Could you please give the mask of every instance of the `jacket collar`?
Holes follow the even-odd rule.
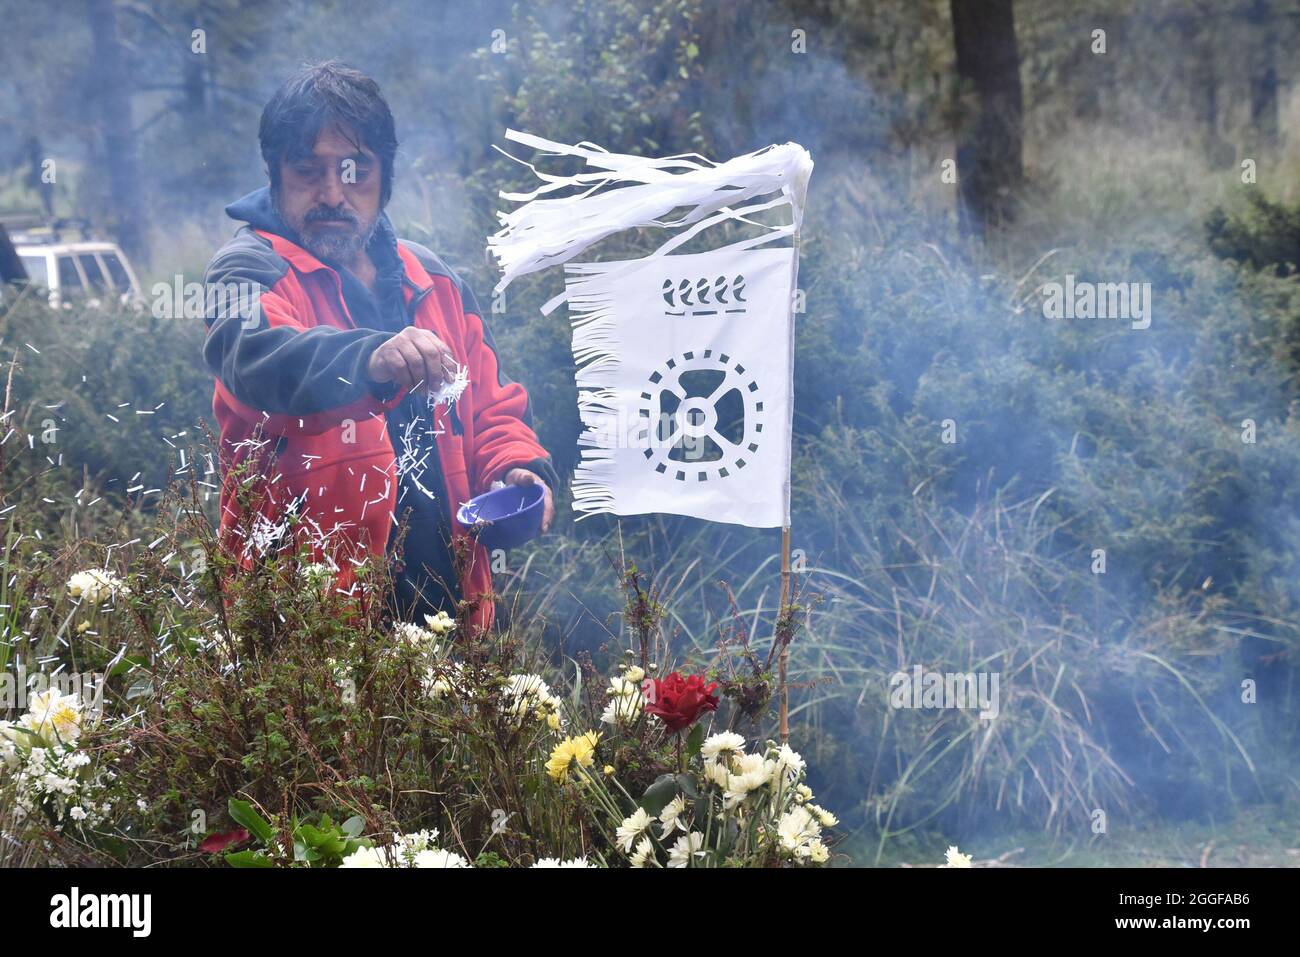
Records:
[[[262,187],[227,205],[224,212],[233,219],[243,222],[271,239],[274,250],[300,272],[310,272],[318,270],[340,271],[341,267],[329,261],[322,261],[306,249],[295,232],[283,222],[275,208],[269,187]],[[395,231],[386,213],[381,211],[376,224],[376,229],[367,249],[377,268],[377,292],[381,302],[388,301],[391,296],[401,293],[406,274],[398,249]]]

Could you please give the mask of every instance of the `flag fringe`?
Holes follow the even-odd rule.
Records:
[[[614,309],[613,287],[599,270],[569,267],[569,298],[578,394],[579,415],[584,428],[577,441],[582,453],[571,484],[574,508],[579,520],[592,514],[612,513],[615,504],[612,486],[619,429],[610,427],[617,421],[618,405],[615,387],[619,381],[621,346]]]

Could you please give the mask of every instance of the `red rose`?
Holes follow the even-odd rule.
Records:
[[[718,687],[716,682],[706,684],[701,676],[695,675],[684,677],[675,671],[663,679],[647,678],[643,684],[642,693],[647,702],[645,709],[647,713],[657,715],[673,733],[691,726],[704,711],[715,712],[719,698],[711,693]]]
[[[248,830],[241,828],[233,831],[222,833],[215,833],[204,839],[199,846],[199,850],[208,853],[221,853],[230,847],[247,841],[250,835]]]

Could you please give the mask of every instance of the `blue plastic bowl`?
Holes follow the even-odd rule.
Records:
[[[537,484],[520,485],[510,485],[479,495],[459,507],[457,514],[458,521],[476,534],[480,543],[489,549],[517,547],[540,535],[544,511],[544,488]]]

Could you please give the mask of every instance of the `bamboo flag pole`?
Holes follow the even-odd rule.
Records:
[[[585,161],[585,171],[566,176],[547,175],[525,160],[504,154],[530,168],[544,184],[529,192],[502,192],[500,198],[523,205],[498,217],[502,226],[487,242],[503,273],[493,292],[501,294],[514,279],[556,265],[569,264],[565,290],[542,306],[545,315],[567,300],[570,306],[580,414],[584,425],[582,458],[573,485],[575,510],[585,516],[598,513],[626,515],[664,511],[761,528],[782,527],[781,604],[778,612],[780,732],[783,743],[789,736],[788,647],[792,634],[791,501],[795,314],[803,308],[797,281],[803,216],[814,161],[798,143],[775,144],[719,164],[693,153],[661,158],[611,153],[590,142],[567,145],[511,129],[506,139],[547,155],[575,157]],[[750,281],[771,287],[762,316],[776,324],[777,266],[783,266],[772,243],[790,236],[793,248],[787,303],[784,446],[783,509],[778,509],[770,459],[765,458],[763,494],[748,503],[718,510],[719,498],[702,497],[686,510],[675,487],[669,510],[658,487],[644,489],[620,463],[626,450],[608,443],[610,416],[623,413],[626,371],[643,372],[644,360],[626,361],[633,343],[645,343],[638,305],[629,305],[613,280],[637,283],[649,274],[654,294],[663,277],[643,268],[707,254],[669,255],[703,231],[725,223],[745,223],[762,231],[708,251],[729,263],[741,256],[756,269]],[[605,238],[627,229],[670,226],[675,234],[642,259],[620,263],[572,263],[577,256]],[[789,205],[791,222],[773,225],[750,216]],[[772,369],[767,380],[775,389],[779,380]],[[579,189],[575,194],[555,196],[570,187]],[[762,349],[769,341],[745,347]],[[770,668],[772,648],[763,666]]]
[[[780,740],[783,745],[788,743],[789,733],[789,710],[787,677],[789,656],[789,645],[787,642],[781,649],[779,660]],[[781,546],[781,586],[778,622],[787,614],[790,597],[790,578],[791,574],[790,551],[790,527],[787,523],[782,529]],[[778,626],[777,637],[780,638],[780,630]]]
[[[792,449],[788,448],[786,466],[786,521],[782,528],[781,543],[781,585],[776,640],[782,640],[780,622],[788,616],[791,599],[791,526],[789,512]],[[793,399],[794,389],[793,376],[795,299],[798,294],[798,272],[801,244],[800,236],[802,196],[797,207],[792,203],[795,212],[795,231],[792,237],[793,255],[792,286],[789,307],[788,333],[790,341],[790,377],[789,384],[791,428],[789,442],[793,442]],[[785,640],[779,658],[779,729],[781,744],[787,744],[789,736],[789,694],[788,683],[789,641]]]

